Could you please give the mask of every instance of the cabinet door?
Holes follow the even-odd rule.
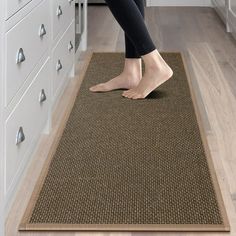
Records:
[[[49,47],[50,41],[50,19],[49,2],[48,0],[44,0],[31,12],[23,19],[8,31],[5,37],[6,45],[5,66],[6,70],[5,81],[5,106],[7,106],[26,80],[31,72],[42,56],[46,51]],[[44,34],[40,34],[44,32],[42,29],[46,30]]]

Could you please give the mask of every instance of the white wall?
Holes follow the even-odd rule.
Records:
[[[147,7],[148,6],[212,6],[211,1],[212,0],[146,0]]]

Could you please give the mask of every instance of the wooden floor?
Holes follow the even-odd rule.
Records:
[[[156,7],[146,8],[146,21],[151,34],[159,51],[181,51],[187,62],[188,69],[191,75],[190,80],[194,87],[194,92],[198,99],[198,105],[200,109],[200,114],[204,121],[204,126],[209,144],[223,197],[231,225],[231,233],[166,233],[162,232],[156,233],[95,233],[63,232],[51,233],[47,232],[35,233],[21,233],[17,232],[17,227],[40,171],[47,155],[48,150],[56,136],[61,123],[64,118],[59,116],[61,113],[68,111],[67,104],[78,87],[81,80],[81,69],[88,55],[84,53],[77,65],[77,76],[72,82],[65,93],[64,99],[59,105],[54,116],[53,123],[53,132],[48,136],[43,136],[34,158],[26,173],[25,177],[18,192],[17,198],[10,212],[9,218],[6,223],[7,231],[6,236],[26,235],[30,235],[34,236],[39,235],[74,235],[115,236],[122,235],[126,236],[171,235],[179,236],[184,235],[188,236],[193,235],[227,235],[236,236],[236,121],[236,42],[231,36],[225,32],[225,27],[212,8],[190,7],[164,7],[160,8]],[[103,6],[90,6],[88,12],[89,16],[88,43],[89,50],[100,51],[124,51],[124,43],[123,32],[115,21],[107,8]]]

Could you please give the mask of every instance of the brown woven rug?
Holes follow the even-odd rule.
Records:
[[[106,93],[93,93],[88,90],[90,86],[100,82],[104,82],[119,74],[123,67],[124,53],[97,53],[93,53],[85,74],[84,79],[56,149],[49,162],[42,172],[18,230],[59,230],[158,231],[229,231],[229,225],[217,180],[201,123],[200,117],[196,118],[195,111],[197,107],[191,94],[181,53],[161,53],[164,58],[174,71],[174,76],[143,100],[131,100],[121,96],[122,90],[118,90]]]

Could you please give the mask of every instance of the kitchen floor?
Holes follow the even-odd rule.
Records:
[[[231,233],[195,233],[191,232],[187,233],[165,233],[161,232],[153,233],[105,233],[101,232],[97,233],[61,232],[54,233],[46,232],[34,232],[22,233],[17,232],[17,227],[40,170],[40,168],[43,164],[46,150],[45,145],[49,148],[51,140],[56,137],[57,133],[56,131],[63,119],[57,118],[54,125],[55,129],[49,137],[45,136],[35,155],[37,155],[33,161],[22,183],[25,187],[19,188],[17,199],[12,208],[6,225],[7,229],[7,236],[24,235],[29,235],[33,236],[40,235],[88,235],[101,236],[105,235],[109,236],[120,235],[129,236],[164,235],[187,236],[200,234],[205,236],[210,235],[236,235],[236,121],[235,123],[236,114],[236,42],[230,34],[226,33],[224,25],[218,16],[212,8],[200,7],[152,7],[146,9],[146,22],[155,43],[159,51],[181,51],[186,60],[191,82],[194,89],[194,94],[198,100],[199,112],[204,124],[204,130],[206,134],[216,172],[228,215],[231,227]],[[66,111],[67,104],[70,100],[71,92],[74,86],[77,80],[81,80],[81,76],[79,76],[85,61],[88,61],[88,56],[91,51],[101,52],[110,51],[124,51],[124,41],[123,32],[111,14],[108,8],[104,6],[89,6],[88,11],[88,51],[82,54],[77,66],[77,76],[65,93],[64,99],[59,105],[59,111]],[[37,165],[37,169],[32,167]]]

